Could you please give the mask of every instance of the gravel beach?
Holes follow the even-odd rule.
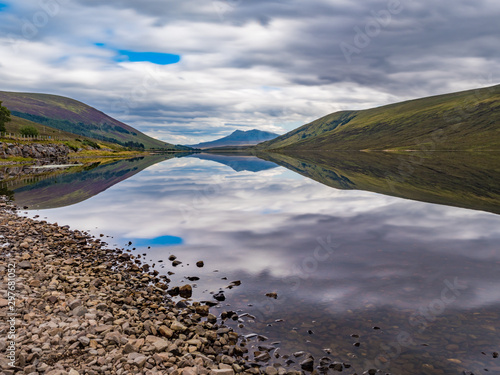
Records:
[[[167,294],[169,280],[124,250],[106,248],[103,242],[85,233],[57,225],[22,217],[17,214],[17,208],[4,197],[0,197],[0,316],[0,374],[44,374],[48,375],[115,374],[230,375],[239,374],[296,375],[302,372],[275,365],[254,362],[248,352],[245,339],[223,324],[223,320],[210,313],[209,305],[187,300],[176,304]]]

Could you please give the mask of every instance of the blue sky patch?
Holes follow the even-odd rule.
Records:
[[[125,50],[119,50],[119,56],[115,57],[115,61],[122,62],[127,62],[125,61],[134,62],[149,62],[160,65],[166,65],[178,63],[181,60],[179,55],[163,53],[153,52],[137,52]]]
[[[137,247],[143,247],[152,246],[150,247],[159,246],[169,246],[180,245],[183,243],[183,239],[179,237],[171,236],[161,236],[154,238],[150,239],[144,238],[130,239],[132,242],[132,246]]]
[[[93,44],[99,48],[103,48],[115,51],[117,55],[112,59],[117,62],[149,62],[160,65],[166,65],[178,63],[182,57],[180,55],[164,53],[156,52],[139,52],[127,50],[118,50],[108,47],[105,43],[97,42]]]
[[[2,3],[0,1],[0,12],[8,8],[9,6],[8,4]]]

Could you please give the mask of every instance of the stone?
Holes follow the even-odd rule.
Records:
[[[153,347],[154,345],[156,351],[159,352],[165,351],[165,349],[169,347],[170,343],[167,341],[162,339],[158,339],[153,343]]]
[[[82,301],[79,299],[74,299],[76,300],[72,300],[68,305],[68,307],[72,310],[76,308],[77,307],[82,305]]]
[[[209,306],[205,305],[198,305],[200,306],[196,306],[195,311],[200,315],[204,317],[208,316],[209,312]]]
[[[225,296],[223,292],[221,291],[213,295],[213,298],[220,302],[225,301]]]
[[[313,357],[309,357],[300,363],[300,365],[301,369],[305,371],[312,372],[314,369],[314,359]]]
[[[105,340],[108,340],[109,342],[117,344],[117,345],[126,344],[128,340],[126,338],[122,338],[120,334],[116,332],[108,332],[105,336]]]
[[[185,284],[179,288],[179,295],[183,298],[191,298],[192,296],[192,286],[188,284]]]
[[[259,362],[266,362],[270,360],[271,358],[270,354],[267,352],[265,352],[255,357],[255,360]]]
[[[139,351],[138,350],[135,346],[129,343],[127,343],[123,348],[122,350],[124,354],[129,354],[135,352]]]
[[[4,307],[8,306],[8,300],[3,298],[0,298],[0,307]]]
[[[234,375],[234,370],[230,369],[214,369],[210,370],[210,375]]]
[[[144,355],[139,355],[133,360],[134,364],[135,364],[140,367],[143,367],[148,359],[149,358]]]
[[[184,331],[188,328],[185,326],[181,323],[177,321],[175,321],[171,324],[170,328],[174,331]]]
[[[58,300],[59,299],[55,296],[51,296],[47,299],[50,303],[55,304]]]
[[[85,336],[82,336],[78,338],[78,341],[84,346],[88,346],[90,343],[90,338],[89,338]]]
[[[33,268],[31,262],[27,261],[23,261],[18,264],[18,268],[23,269],[29,269]]]
[[[165,337],[170,338],[173,336],[173,330],[164,325],[163,325],[159,327],[158,331],[160,334],[160,335]]]
[[[186,367],[182,369],[181,375],[198,375],[198,371],[196,367]]]
[[[197,263],[196,261],[196,266],[200,268],[204,267],[204,262],[202,261],[198,261]]]
[[[339,362],[335,362],[333,363],[329,366],[329,367],[333,369],[335,371],[341,372],[343,369],[343,364]]]
[[[83,306],[78,306],[72,310],[71,314],[74,316],[80,317],[83,316],[88,313],[88,309]]]

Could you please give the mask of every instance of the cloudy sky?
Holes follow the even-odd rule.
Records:
[[[361,109],[418,97],[498,84],[500,67],[500,2],[495,0],[361,0],[356,2],[344,0],[192,0],[188,1],[150,0],[123,0],[104,3],[96,0],[0,0],[0,90],[50,93],[72,97],[95,107],[155,137],[174,143],[189,143],[214,139],[228,134],[236,129],[247,130],[255,128],[282,133],[329,113],[344,109]]]

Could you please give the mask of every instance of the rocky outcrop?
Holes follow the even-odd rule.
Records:
[[[67,146],[62,144],[17,144],[0,142],[0,158],[14,157],[18,157],[38,159],[66,159],[71,149]]]

